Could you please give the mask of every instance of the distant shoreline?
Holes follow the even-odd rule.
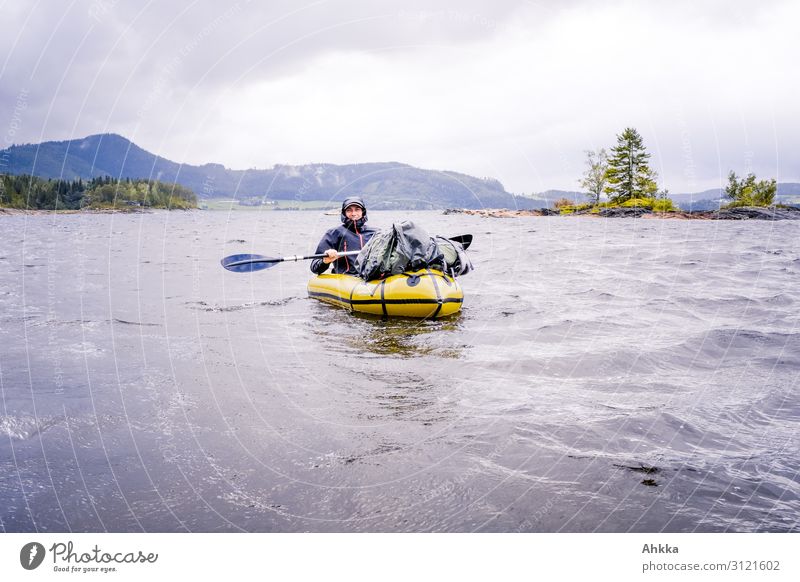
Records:
[[[655,219],[684,220],[800,220],[800,208],[794,207],[775,208],[771,207],[740,207],[710,211],[697,211],[689,212],[685,211],[655,212],[649,209],[632,207],[628,208],[617,207],[602,209],[598,212],[581,211],[565,214],[553,209],[525,210],[495,209],[446,209],[443,214],[462,214],[478,216],[486,218],[505,218],[555,216],[596,218],[632,218]]]
[[[741,207],[711,211],[685,211],[655,212],[646,208],[626,208],[617,207],[603,209],[599,212],[579,211],[562,215],[558,210],[548,209],[515,210],[503,208],[487,209],[448,208],[441,212],[445,215],[461,214],[486,218],[548,217],[552,216],[598,218],[630,218],[680,220],[800,220],[800,207]],[[197,208],[144,208],[140,207],[83,209],[79,210],[67,210],[23,209],[0,207],[0,216],[43,215],[104,214],[153,214],[157,211],[202,211]],[[319,209],[310,209],[305,211],[313,211]]]
[[[83,209],[79,210],[69,209],[58,210],[36,209],[21,209],[0,207],[0,216],[33,215],[53,215],[82,214],[151,214],[158,210],[175,211],[183,210],[181,211],[198,210],[194,209],[142,208],[98,209]]]

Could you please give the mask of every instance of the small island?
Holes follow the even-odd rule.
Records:
[[[142,179],[115,179],[109,176],[96,177],[86,181],[81,179],[73,180],[45,179],[28,175],[14,175],[2,174],[0,178],[0,213],[42,211],[69,212],[89,211],[102,212],[141,212],[150,209],[197,209],[197,197],[193,191],[178,184]]]
[[[800,207],[774,204],[777,187],[776,179],[758,181],[752,173],[741,179],[732,170],[729,174],[725,195],[731,202],[715,211],[683,211],[669,197],[669,191],[658,189],[656,172],[648,166],[649,155],[645,148],[640,134],[633,128],[626,128],[617,138],[617,145],[611,149],[611,156],[604,148],[594,151],[587,151],[586,169],[580,182],[589,200],[581,205],[567,198],[556,199],[551,208],[534,210],[484,209],[477,210],[459,209],[446,209],[445,214],[459,213],[498,218],[525,216],[549,216],[560,215],[589,216],[610,218],[619,217],[720,220],[760,219],[765,220],[800,220]]]
[[[530,216],[557,216],[564,215],[608,218],[678,219],[695,220],[743,220],[750,219],[773,220],[800,220],[800,208],[789,206],[759,207],[745,206],[741,207],[725,208],[715,211],[683,211],[679,209],[666,212],[655,211],[646,207],[632,207],[580,208],[571,212],[562,212],[558,209],[518,210],[504,209],[446,209],[442,214],[459,214],[474,215],[489,218],[508,218]]]

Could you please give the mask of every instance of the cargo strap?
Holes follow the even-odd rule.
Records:
[[[435,277],[431,272],[430,269],[426,269],[426,273],[430,276],[437,296],[437,302],[438,304],[436,310],[432,316],[435,319],[441,310],[443,305],[443,300],[442,295]]]

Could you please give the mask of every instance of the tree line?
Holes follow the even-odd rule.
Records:
[[[193,191],[178,184],[141,179],[115,179],[108,176],[96,177],[86,181],[82,180],[45,179],[27,175],[5,175],[0,175],[0,207],[23,209],[54,210],[78,210],[87,208],[96,209],[142,207],[153,208],[187,209],[197,207],[197,197]]]
[[[586,151],[586,168],[580,183],[585,190],[591,206],[642,206],[664,211],[674,210],[675,206],[669,198],[667,190],[659,191],[657,184],[658,175],[649,165],[650,154],[646,150],[641,136],[636,129],[628,127],[617,138],[617,145],[611,148],[610,154],[605,148]],[[731,200],[727,207],[746,206],[768,206],[773,205],[777,187],[776,179],[756,181],[756,176],[751,173],[746,177],[740,179],[732,170],[728,177],[728,184],[725,189],[726,197]],[[605,195],[608,201],[602,204],[601,199]]]

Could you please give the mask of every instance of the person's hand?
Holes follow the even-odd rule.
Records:
[[[333,262],[338,258],[338,252],[334,249],[328,249],[325,253],[325,257],[322,259],[325,264],[329,264]]]

